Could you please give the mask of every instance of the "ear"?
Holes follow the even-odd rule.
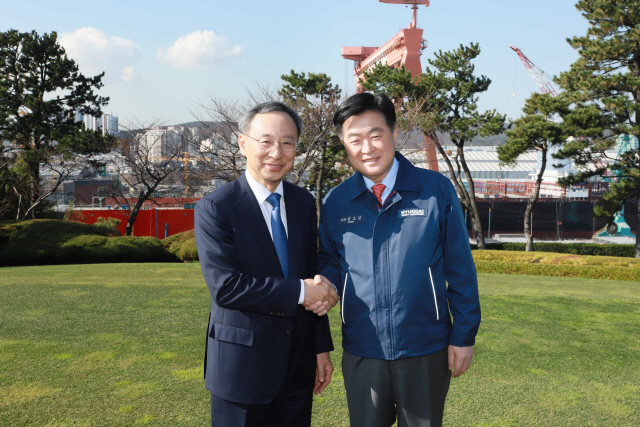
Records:
[[[238,137],[238,144],[241,152],[246,158],[246,151],[245,153],[246,147],[246,139],[244,135],[243,134],[239,134]]]

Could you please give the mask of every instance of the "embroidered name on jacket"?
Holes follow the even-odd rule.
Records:
[[[339,225],[347,225],[363,223],[364,221],[364,216],[362,215],[354,215],[356,216],[351,216],[340,218],[339,223]]]
[[[427,216],[427,209],[423,208],[421,209],[407,209],[399,210],[398,214],[399,218],[415,217],[418,216],[423,217]]]

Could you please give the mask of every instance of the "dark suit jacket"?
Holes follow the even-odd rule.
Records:
[[[273,242],[258,203],[243,175],[235,181],[210,193],[197,203],[195,211],[195,232],[198,252],[204,277],[211,294],[211,310],[205,367],[205,387],[221,399],[244,404],[268,404],[275,398],[282,386],[291,352],[303,368],[305,384],[312,388],[315,381],[316,354],[333,350],[327,316],[319,317],[299,306],[300,279],[311,278],[315,274],[317,235],[315,204],[313,198],[307,191],[284,181],[284,198],[286,206],[288,232],[289,278],[284,279]],[[293,343],[296,351],[290,352]]]

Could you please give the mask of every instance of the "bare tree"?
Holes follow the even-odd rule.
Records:
[[[129,211],[129,218],[126,225],[125,232],[127,236],[131,235],[134,223],[140,210],[146,201],[154,198],[159,185],[172,176],[184,170],[185,158],[183,153],[188,152],[193,140],[191,132],[187,128],[152,125],[127,126],[120,134],[124,135],[120,152],[116,154],[115,169],[120,182],[114,187],[112,196]]]
[[[52,155],[46,150],[41,150],[40,154],[42,158],[38,166],[39,171],[38,176],[38,192],[33,192],[32,176],[29,166],[23,158],[24,153],[19,145],[13,144],[3,145],[3,152],[0,158],[0,217],[11,217],[19,220],[33,217],[33,212],[46,205],[47,201],[74,172],[82,168],[88,164],[90,156],[66,152],[61,153],[56,147],[56,154]]]
[[[249,91],[245,101],[233,100],[211,97],[206,105],[200,105],[203,111],[199,114],[191,113],[200,124],[196,139],[201,141],[197,155],[202,164],[199,168],[199,176],[231,182],[236,179],[244,172],[246,163],[238,145],[238,120],[247,109],[259,103],[270,101],[280,101],[286,103],[299,113],[303,123],[303,127],[295,163],[286,179],[295,184],[313,186],[319,204],[324,192],[336,184],[336,171],[344,173],[347,169],[341,166],[340,160],[346,160],[346,155],[341,155],[342,146],[333,133],[332,118],[340,100],[340,90],[332,85],[325,75],[310,74],[308,79],[303,75],[283,76],[283,87],[277,91],[267,86],[257,85],[257,90]],[[304,84],[296,84],[289,77],[316,82],[321,87],[315,91],[303,88]]]
[[[303,127],[298,148],[299,162],[295,165],[291,175],[292,181],[298,185],[302,182],[314,189],[317,210],[319,213],[325,192],[337,185],[348,172],[346,152],[333,128],[333,117],[343,99],[341,89],[332,83],[330,77],[323,73],[298,73],[291,69],[289,74],[281,76],[283,84],[278,93],[288,105],[294,109],[302,119]]]
[[[195,147],[196,151],[195,157],[200,166],[198,176],[230,182],[236,179],[243,173],[246,163],[238,144],[238,120],[245,111],[246,106],[242,102],[211,97],[208,104],[201,106],[205,113],[196,114],[192,110],[192,114],[200,124],[194,141],[199,141],[199,146]]]

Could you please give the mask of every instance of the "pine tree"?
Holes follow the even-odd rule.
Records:
[[[343,166],[346,162],[346,152],[333,130],[332,122],[333,116],[341,101],[341,89],[332,83],[330,77],[323,73],[298,73],[291,69],[290,74],[280,76],[284,83],[278,93],[300,116],[303,123],[303,128],[297,153],[303,155],[303,162],[297,169],[296,184],[301,180],[308,170],[308,177],[303,181],[309,189],[315,193],[317,209],[319,213],[324,194],[341,182],[342,178],[348,174],[349,169]]]
[[[565,96],[554,97],[549,94],[535,94],[526,100],[523,110],[525,115],[514,122],[512,129],[506,132],[508,138],[505,144],[497,148],[499,160],[506,164],[515,164],[517,158],[525,152],[534,150],[539,152],[542,158],[541,165],[537,175],[534,193],[528,198],[524,218],[524,233],[526,240],[526,251],[533,251],[533,237],[531,233],[531,213],[534,205],[538,199],[542,180],[546,168],[549,148],[561,146],[567,138],[566,129],[563,122],[558,119],[569,114],[569,102]]]
[[[97,117],[101,114],[101,107],[107,105],[108,99],[93,93],[103,86],[101,80],[104,73],[88,78],[78,72],[78,67],[72,59],[68,58],[58,41],[56,32],[40,35],[34,31],[30,33],[21,33],[15,30],[0,33],[0,134],[3,140],[8,140],[20,153],[20,157],[27,163],[30,177],[30,190],[25,215],[35,217],[46,196],[41,190],[40,175],[40,164],[48,164],[53,160],[59,162],[80,155],[105,151],[114,143],[115,138],[84,129],[81,123],[75,122],[76,112]]]
[[[504,130],[505,117],[494,110],[479,112],[477,107],[478,95],[488,90],[491,81],[488,77],[475,75],[475,67],[472,62],[481,52],[478,44],[472,43],[449,52],[438,51],[420,76],[413,77],[405,68],[396,69],[386,66],[375,67],[371,72],[365,73],[365,79],[362,83],[365,89],[384,93],[393,98],[400,111],[401,119],[420,110],[419,118],[414,121],[426,136],[433,141],[448,167],[450,175],[463,205],[470,213],[472,227],[479,249],[486,249],[479,211],[475,196],[474,182],[465,159],[465,144],[478,135],[483,136],[497,135]],[[438,141],[438,134],[447,134],[457,149],[451,159]]]
[[[581,0],[575,6],[590,23],[586,36],[579,36],[568,39],[568,43],[579,53],[580,57],[571,67],[570,71],[562,73],[556,80],[562,88],[569,92],[578,105],[569,122],[577,139],[565,146],[557,155],[572,159],[581,172],[558,181],[564,185],[578,184],[594,176],[615,175],[617,179],[596,206],[595,215],[611,217],[620,210],[626,201],[636,199],[640,212],[640,151],[637,147],[614,156],[607,154],[606,150],[615,150],[615,140],[620,135],[640,136],[640,127],[638,123],[640,107],[640,4],[635,0]],[[640,257],[640,233],[636,233],[636,257]]]

